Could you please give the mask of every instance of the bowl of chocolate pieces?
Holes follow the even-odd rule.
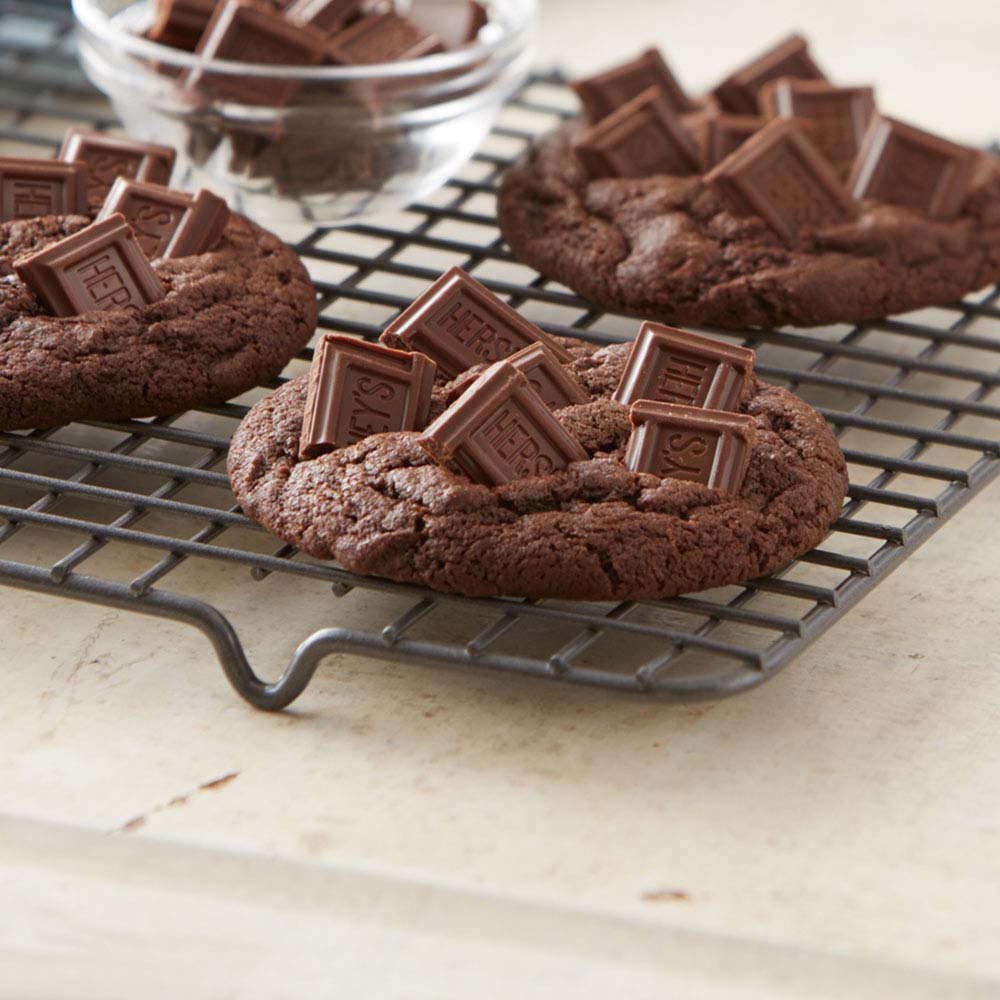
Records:
[[[177,181],[186,189],[211,188],[241,212],[262,219],[334,224],[399,208],[439,187],[469,158],[490,129],[505,99],[525,79],[536,0],[153,0],[74,0],[81,64],[92,82],[108,96],[130,136],[177,148]]]

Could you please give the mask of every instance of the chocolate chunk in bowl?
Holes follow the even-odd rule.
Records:
[[[477,27],[479,5],[460,6],[465,27],[447,43],[402,12],[332,3],[297,3],[285,8],[276,3],[230,0],[218,6],[198,39],[196,53],[162,43],[178,36],[156,30],[174,15],[162,11],[151,26],[143,3],[114,0],[76,0],[81,62],[89,78],[110,97],[129,134],[154,137],[177,148],[186,187],[206,187],[254,218],[324,223],[395,209],[437,189],[471,156],[490,128],[505,99],[526,76],[533,0],[492,0],[488,22]]]

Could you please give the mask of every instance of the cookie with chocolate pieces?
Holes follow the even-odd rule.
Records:
[[[794,35],[735,72],[678,119],[697,142],[702,173],[681,173],[666,161],[639,171],[611,162],[622,151],[612,142],[589,164],[578,155],[593,133],[592,114],[614,122],[632,95],[566,123],[536,141],[502,180],[497,204],[501,231],[515,258],[598,306],[674,325],[704,325],[738,329],[754,326],[810,326],[873,320],[931,305],[950,303],[1000,280],[1000,159],[877,114],[871,89],[827,82],[803,39]]]
[[[467,595],[612,601],[655,599],[754,578],[779,568],[820,541],[840,510],[846,487],[845,465],[835,438],[819,414],[789,392],[749,377],[735,412],[638,400],[629,409],[611,398],[611,387],[623,381],[631,344],[598,347],[569,337],[558,339],[566,360],[557,362],[584,390],[586,401],[550,410],[513,359],[474,367],[435,385],[433,406],[440,414],[424,431],[377,432],[309,461],[297,454],[310,392],[308,376],[292,380],[251,410],[233,437],[228,459],[231,484],[244,512],[284,541],[317,558],[333,559],[350,571]],[[703,345],[711,356],[727,355],[729,345]]]

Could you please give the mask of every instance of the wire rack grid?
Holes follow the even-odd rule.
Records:
[[[719,697],[755,686],[782,668],[874,587],[1000,472],[1000,408],[988,401],[1000,380],[1000,288],[949,305],[875,323],[810,330],[754,330],[741,337],[712,331],[757,349],[761,374],[798,392],[821,411],[839,435],[852,474],[849,498],[827,541],[778,574],[736,586],[664,601],[587,604],[579,602],[465,599],[356,575],[278,545],[235,507],[223,468],[229,437],[249,406],[274,386],[264,386],[232,402],[162,419],[80,423],[63,428],[0,435],[0,584],[190,623],[206,633],[234,690],[255,707],[284,708],[303,691],[323,657],[339,651],[390,661],[493,669],[674,699]],[[495,228],[494,197],[497,179],[533,138],[573,111],[569,92],[555,75],[534,77],[509,105],[486,145],[443,190],[390,220],[343,229],[284,233],[310,268],[319,294],[320,327],[370,338],[443,269],[458,263],[546,329],[610,344],[634,336],[636,321],[604,312],[513,260]],[[76,69],[69,11],[59,2],[0,0],[0,151],[16,155],[51,155],[69,124],[114,128],[112,112]],[[253,669],[243,645],[263,607],[295,609],[323,625],[308,633],[277,680],[265,681]],[[287,368],[284,378],[303,372],[312,355],[308,349]]]

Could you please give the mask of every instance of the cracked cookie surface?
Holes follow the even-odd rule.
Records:
[[[55,426],[81,419],[112,419],[165,415],[203,404],[223,401],[277,375],[309,340],[316,324],[316,298],[312,284],[298,256],[276,237],[241,216],[231,215],[222,239],[212,251],[188,257],[154,261],[152,265],[167,293],[163,299],[133,311],[114,311],[62,318],[51,316],[13,270],[13,262],[84,228],[91,220],[81,216],[51,216],[0,224],[0,430]]]
[[[738,214],[699,176],[587,180],[575,160],[571,144],[579,125],[572,123],[540,140],[503,179],[498,201],[499,227],[516,258],[606,308],[676,324],[703,324],[734,328],[750,325],[816,325],[874,319],[928,305],[949,303],[1000,279],[1000,159],[983,153],[961,215],[949,222],[936,222],[906,208],[864,201],[857,220],[801,236],[787,245],[759,217]]]
[[[631,472],[621,462],[630,428],[627,409],[611,400],[631,344],[603,348],[560,337],[574,358],[566,367],[586,386],[591,401],[556,411],[557,417],[592,457],[555,474],[518,480],[496,488],[478,485],[432,462],[416,443],[417,431],[380,434],[305,462],[297,457],[307,385],[306,376],[290,381],[252,409],[234,435],[229,456],[229,479],[244,511],[271,532],[315,557],[333,559],[349,570],[471,596],[511,596],[600,600],[653,599],[734,583],[774,571],[820,542],[840,511],[847,484],[844,460],[834,437],[819,414],[787,390],[752,379],[739,408],[756,419],[748,475],[737,497],[698,484]],[[466,372],[452,382],[435,385],[432,419],[472,380]]]

